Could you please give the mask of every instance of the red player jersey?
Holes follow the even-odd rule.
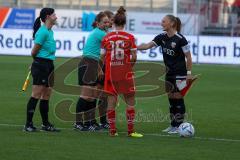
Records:
[[[101,48],[104,53],[106,54],[105,61],[106,66],[105,77],[106,80],[117,81],[125,80],[129,78],[132,78],[133,74],[132,73],[132,66],[130,62],[131,58],[131,51],[137,49],[135,42],[135,39],[133,35],[124,31],[115,31],[108,33],[104,38],[102,42]]]

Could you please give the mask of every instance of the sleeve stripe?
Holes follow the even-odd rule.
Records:
[[[156,47],[158,46],[155,41],[152,41]]]

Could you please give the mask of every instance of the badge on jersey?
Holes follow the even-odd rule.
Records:
[[[175,48],[176,47],[176,43],[174,42],[172,42],[171,45],[172,48]]]

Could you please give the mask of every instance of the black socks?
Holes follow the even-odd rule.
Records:
[[[80,97],[78,100],[76,107],[76,124],[78,125],[82,125],[83,123],[83,114],[85,111],[88,105],[88,101],[87,101],[84,99]]]
[[[28,102],[27,107],[27,120],[26,125],[32,124],[32,119],[34,114],[34,110],[35,111],[38,100],[39,99],[36,99],[32,97],[31,97]]]
[[[171,122],[171,126],[176,127],[177,127],[184,121],[185,109],[184,99],[170,99],[169,97],[170,109],[170,114]]]
[[[100,123],[103,124],[107,123],[107,115],[106,117],[107,111],[107,97],[102,97],[102,99],[98,101],[99,114],[100,118]]]
[[[43,126],[44,125],[48,125],[49,123],[48,119],[49,105],[49,100],[40,100],[40,104],[39,108],[42,119]]]
[[[97,103],[96,99],[87,103],[89,103],[89,105],[86,111],[88,115],[89,116],[87,122],[88,120],[89,124],[93,124],[97,123],[96,116],[95,118],[96,107],[96,103]]]
[[[90,101],[88,101],[80,97],[77,103],[76,108],[76,124],[78,125],[82,125],[84,120],[85,123],[84,124],[88,126],[94,123],[96,123],[95,114],[96,104],[96,100]]]

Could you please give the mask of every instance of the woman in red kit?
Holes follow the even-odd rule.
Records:
[[[120,7],[117,12],[114,16],[114,26],[115,30],[107,34],[104,38],[102,42],[102,53],[105,58],[106,68],[104,88],[105,92],[109,94],[108,99],[108,109],[107,114],[110,127],[109,132],[111,136],[118,136],[115,123],[116,119],[115,106],[116,108],[117,99],[119,94],[123,94],[123,96],[127,106],[126,110],[126,114],[128,125],[128,136],[133,137],[140,137],[144,136],[138,133],[134,132],[134,123],[135,107],[134,109],[135,101],[135,87],[133,74],[132,68],[137,59],[136,50],[137,48],[135,44],[135,40],[134,36],[124,31],[124,27],[126,23],[126,13],[125,15],[126,10],[122,7]]]

